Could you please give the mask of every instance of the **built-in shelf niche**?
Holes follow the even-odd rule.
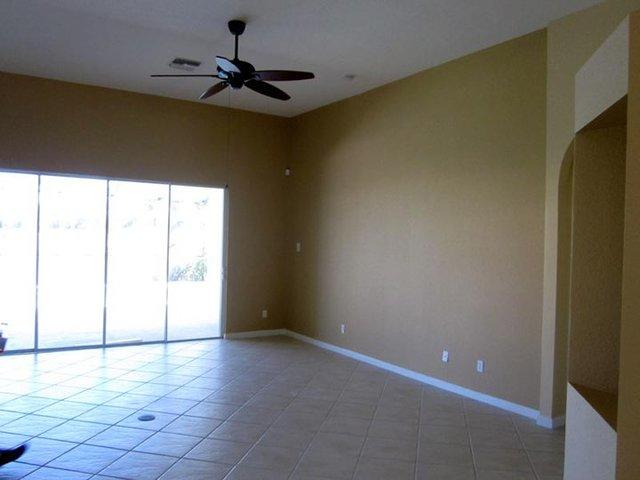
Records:
[[[628,140],[629,86],[629,57],[630,21],[627,17],[589,59],[575,77],[575,138],[573,143],[571,197],[570,312],[564,480],[616,479],[618,441],[618,387],[620,374],[621,332],[623,305],[623,263],[625,248],[625,195]]]
[[[571,276],[571,321],[569,339],[569,382],[614,429],[616,424],[620,339],[624,221],[625,166],[626,160],[626,97],[623,97],[584,127],[576,135],[574,144]]]

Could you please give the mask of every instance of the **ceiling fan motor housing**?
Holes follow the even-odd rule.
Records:
[[[254,78],[255,67],[248,62],[237,59],[230,60],[241,72],[226,71],[218,66],[217,69],[219,77],[224,78],[233,89],[240,89],[245,81]]]
[[[241,74],[231,74],[227,80],[231,88],[237,90],[241,88],[244,84],[244,80]]]
[[[245,30],[246,26],[246,25],[245,21],[235,19],[228,22],[228,26],[229,30],[234,36],[238,36],[243,34]]]

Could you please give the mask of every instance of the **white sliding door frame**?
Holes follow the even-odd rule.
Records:
[[[114,347],[126,345],[138,345],[171,343],[202,340],[221,339],[226,331],[227,303],[228,240],[229,212],[229,185],[214,185],[175,183],[163,181],[87,175],[82,174],[10,169],[1,168],[0,172],[38,175],[36,234],[36,261],[34,284],[35,305],[34,314],[34,348],[26,349],[7,350],[5,354],[15,354],[54,351],[60,351]],[[53,176],[103,180],[107,181],[106,196],[106,221],[104,262],[105,262],[103,295],[104,307],[102,325],[102,340],[101,344],[47,348],[40,348],[39,314],[38,310],[39,284],[40,237],[41,207],[41,176]],[[110,181],[124,181],[168,185],[168,195],[167,250],[165,306],[164,340],[159,340],[121,343],[107,343],[108,319],[107,311],[108,271],[107,266],[108,260]],[[169,277],[169,253],[171,218],[171,191],[173,186],[192,187],[199,187],[223,190],[223,216],[222,265],[220,291],[220,310],[219,335],[196,338],[168,340],[168,299]]]

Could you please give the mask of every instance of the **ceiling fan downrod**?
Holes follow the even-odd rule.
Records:
[[[241,20],[236,19],[228,21],[228,26],[229,30],[235,38],[234,60],[239,60],[238,53],[238,42],[239,36],[243,34],[246,27],[246,23]]]

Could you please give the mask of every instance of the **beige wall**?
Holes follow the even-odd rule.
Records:
[[[293,125],[291,220],[290,243],[300,240],[303,248],[299,255],[289,250],[293,258],[291,305],[288,324],[293,330],[492,395],[537,408],[539,394],[544,202],[546,33],[537,32],[296,118]],[[449,348],[451,359],[447,366],[439,362],[442,349]],[[486,374],[475,373],[476,359],[486,360]],[[347,334],[339,334],[339,324],[347,322]]]
[[[145,95],[23,76],[0,73],[0,168],[73,173],[213,186],[229,185],[228,332],[282,327],[284,314],[284,256],[285,186],[283,172],[287,157],[288,127],[285,119]],[[261,309],[269,308],[269,319],[261,320]],[[230,128],[230,152],[227,156],[227,136]]]
[[[541,373],[540,406],[541,414],[548,417],[562,415],[565,409],[566,391],[566,341],[556,341],[556,332],[565,335],[568,318],[568,306],[565,301],[568,277],[558,265],[564,261],[558,257],[558,249],[566,251],[566,246],[559,245],[558,231],[559,187],[561,167],[574,136],[574,82],[577,71],[619,24],[628,13],[640,7],[640,0],[608,0],[599,5],[563,18],[550,24],[547,30],[547,57],[548,61],[547,78],[547,154],[545,207],[545,241],[543,323],[541,355],[542,360]]]
[[[628,141],[626,181],[624,255],[622,304],[620,370],[618,414],[618,445],[617,480],[636,480],[640,469],[640,235],[640,13],[634,13],[630,20],[630,71],[628,105]]]

